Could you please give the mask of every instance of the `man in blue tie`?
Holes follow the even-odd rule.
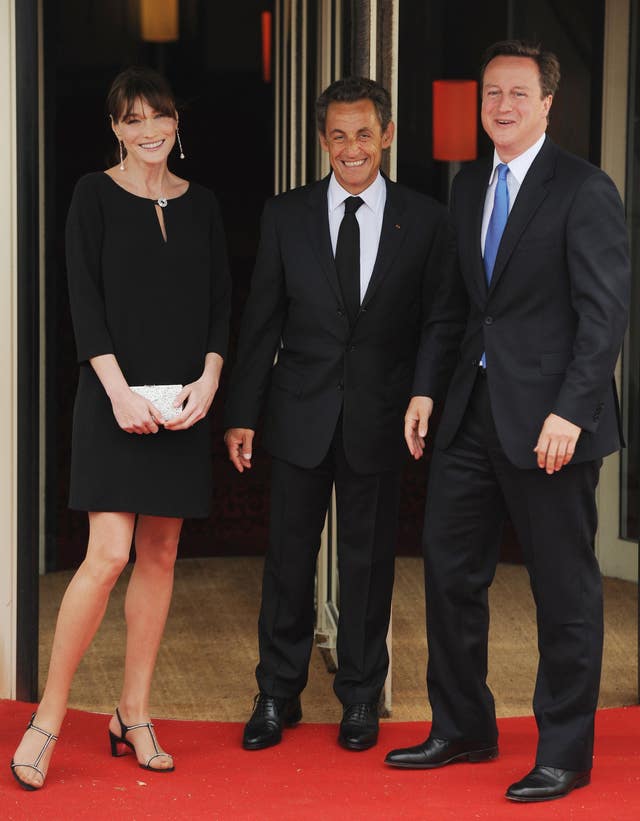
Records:
[[[481,75],[483,127],[494,143],[494,158],[470,164],[454,180],[451,211],[458,236],[460,272],[467,292],[466,326],[436,439],[425,518],[424,545],[429,655],[427,682],[433,717],[431,733],[423,744],[390,752],[385,761],[392,766],[429,769],[460,761],[483,762],[499,755],[494,699],[487,685],[488,590],[495,572],[504,518],[511,518],[523,551],[536,604],[540,658],[533,705],[540,735],[533,770],[506,790],[509,800],[524,802],[553,800],[589,783],[602,654],[602,599],[600,573],[593,550],[597,521],[595,493],[602,458],[620,447],[619,408],[613,375],[627,320],[630,271],[623,206],[613,183],[601,170],[555,146],[546,134],[548,116],[561,74],[556,56],[514,40],[494,44],[486,54]],[[405,437],[414,459],[421,457],[433,402],[428,396],[412,398],[406,417]]]

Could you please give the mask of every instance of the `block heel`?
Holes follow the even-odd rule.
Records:
[[[152,761],[160,757],[165,757],[173,760],[170,754],[161,751],[158,745],[154,729],[154,725],[150,722],[141,723],[127,726],[123,721],[119,712],[119,708],[116,708],[115,715],[119,723],[121,736],[117,736],[109,729],[109,738],[111,754],[114,757],[121,757],[132,751],[138,757],[134,744],[126,738],[127,733],[133,730],[141,728],[146,728],[150,734],[155,752],[147,759],[146,763],[138,762],[139,766],[146,770],[162,773],[167,772],[172,772],[176,769],[174,766],[163,768],[150,766]]]

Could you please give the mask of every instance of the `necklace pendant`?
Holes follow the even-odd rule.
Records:
[[[159,205],[161,208],[165,208],[167,205],[167,200],[165,197],[161,197],[156,200],[158,206]]]

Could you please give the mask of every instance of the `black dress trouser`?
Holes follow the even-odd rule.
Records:
[[[275,458],[272,463],[270,527],[270,540],[265,560],[259,630],[260,661],[255,672],[260,691],[272,696],[290,698],[299,694],[306,685],[314,630],[314,579],[321,534],[333,483],[336,491],[340,610],[337,645],[338,667],[333,688],[343,705],[377,701],[389,669],[386,639],[390,615],[399,496],[399,472],[392,471],[375,474],[358,474],[351,469],[345,456],[340,419],[328,454],[318,468],[306,469]]]
[[[508,512],[522,547],[536,606],[538,633],[539,663],[533,703],[539,734],[536,764],[585,771],[592,766],[594,719],[599,690],[603,635],[601,575],[593,550],[597,519],[595,495],[601,461],[570,464],[551,476],[539,469],[522,470],[509,463],[500,445],[493,420],[486,376],[478,376],[459,434],[449,448],[434,453],[425,516],[424,545],[429,657],[426,682],[433,711],[432,733],[435,737],[493,742],[497,737],[494,701],[486,682],[489,617],[488,590],[495,574],[503,522]]]

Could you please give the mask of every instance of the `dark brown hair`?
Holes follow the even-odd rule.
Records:
[[[526,57],[535,61],[538,67],[541,90],[541,94],[543,98],[556,93],[560,82],[560,65],[556,56],[551,52],[542,50],[540,45],[528,44],[520,40],[505,40],[493,44],[484,52],[480,73],[480,85],[482,89],[484,73],[489,62],[499,56]]]
[[[350,103],[365,99],[371,100],[375,108],[383,133],[391,122],[391,100],[389,92],[378,83],[370,79],[361,77],[347,77],[334,82],[325,89],[316,101],[316,120],[317,128],[321,135],[325,133],[327,112],[329,105],[333,102],[341,102]]]
[[[115,123],[119,122],[130,113],[138,99],[143,99],[157,112],[176,118],[177,114],[175,98],[169,84],[165,78],[157,72],[147,67],[132,66],[122,71],[114,80],[108,93],[106,103],[107,112]]]

